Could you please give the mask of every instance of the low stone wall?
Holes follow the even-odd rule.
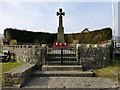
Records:
[[[24,86],[27,80],[28,81],[30,79],[30,75],[31,77],[33,70],[34,72],[35,64],[23,64],[25,65],[16,68],[4,73],[4,79],[5,83],[4,81],[4,87],[13,87],[18,88]]]
[[[79,44],[77,48],[79,49],[77,51],[78,55],[77,53],[78,57],[77,55],[80,64],[82,65],[84,69],[96,69],[106,67],[104,66],[108,65],[111,55],[110,50],[110,45],[106,45],[102,44],[101,45],[97,44]]]
[[[109,43],[106,43],[108,44],[77,44],[76,49],[76,56],[79,62],[83,67],[83,68],[88,69],[100,68],[104,67],[108,64],[110,59],[111,59],[112,54],[111,51],[112,53],[111,45],[113,44]],[[41,46],[37,45],[16,45],[12,46],[4,46],[4,49],[10,50],[12,54],[13,52],[14,54],[15,60],[19,61],[17,62],[26,63],[37,64],[39,66],[44,65],[46,57],[46,51],[47,46],[45,45]],[[71,47],[71,45],[68,46]]]
[[[42,65],[44,62],[45,56],[44,55],[46,48],[45,50],[46,46],[44,45],[45,46],[35,45],[13,45],[9,46],[4,46],[4,50],[10,50],[11,54],[12,52],[11,57],[12,59],[16,60],[21,63],[29,63],[33,64],[37,63],[38,65]]]

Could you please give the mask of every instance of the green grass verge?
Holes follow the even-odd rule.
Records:
[[[2,73],[6,72],[12,69],[22,65],[21,63],[15,62],[7,62],[5,63],[1,63],[2,65]]]
[[[120,60],[115,60],[115,62],[114,63],[110,63],[107,67],[100,69],[93,70],[93,71],[95,75],[95,76],[102,77],[109,78],[115,81],[116,81],[120,80],[120,68],[119,70],[120,66]]]
[[[2,54],[2,51],[0,51],[0,54]]]

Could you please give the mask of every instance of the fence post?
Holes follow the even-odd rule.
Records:
[[[47,58],[48,54],[48,46],[45,50],[44,54],[45,58],[45,66],[47,62],[47,60],[48,56]]]
[[[63,64],[63,48],[61,46],[61,64]]]
[[[80,65],[81,64],[80,59],[80,54],[79,47],[77,51],[77,55],[78,65]]]

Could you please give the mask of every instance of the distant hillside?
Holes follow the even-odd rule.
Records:
[[[55,40],[56,42],[57,38],[57,34],[55,33],[52,34],[43,32],[34,32],[22,30],[9,28],[6,28],[4,31],[4,35],[7,40],[10,41],[12,39],[16,39],[18,43],[19,44],[30,43],[34,44],[32,43],[38,43],[42,44],[43,43],[50,44],[52,45]],[[65,42],[70,43],[74,42],[72,41],[74,40],[78,40],[80,44],[81,43],[100,43],[104,41],[109,40],[112,38],[112,29],[110,28],[104,28],[102,29],[93,31],[78,33],[65,34]]]

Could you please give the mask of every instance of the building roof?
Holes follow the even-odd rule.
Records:
[[[88,28],[86,28],[81,32],[84,33],[89,32]]]

